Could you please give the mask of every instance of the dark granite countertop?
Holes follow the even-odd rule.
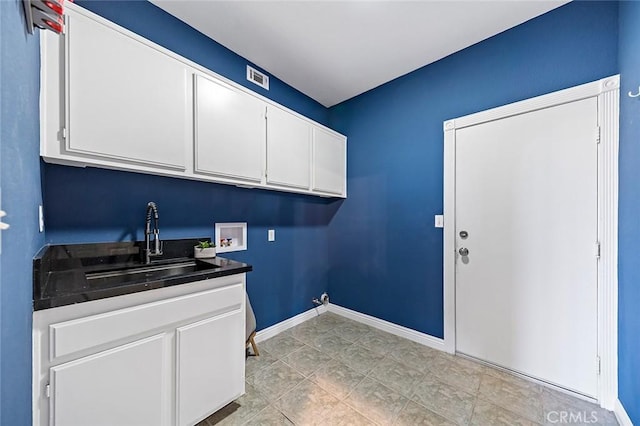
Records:
[[[209,238],[196,239],[164,240],[163,255],[153,260],[150,265],[142,265],[140,249],[144,242],[127,242],[59,245],[50,245],[43,247],[33,260],[34,285],[33,302],[34,310],[45,309],[182,284],[252,271],[251,265],[219,257],[208,259],[193,259],[193,248],[200,241],[209,240]]]

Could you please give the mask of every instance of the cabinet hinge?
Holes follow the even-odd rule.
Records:
[[[61,128],[61,135],[63,139],[66,139],[67,138],[67,134],[66,127],[62,127],[64,128]]]
[[[46,398],[50,398],[51,394],[50,390],[50,386],[48,383],[45,387],[45,394]]]
[[[598,355],[596,358],[597,370],[597,375],[601,375],[601,359]]]
[[[601,128],[599,125],[596,129],[595,136],[596,144],[599,144],[601,141]]]
[[[265,120],[267,119],[268,111],[268,107],[265,107],[265,115],[264,113]]]
[[[594,250],[596,258],[599,259],[601,256],[601,243],[596,241]]]

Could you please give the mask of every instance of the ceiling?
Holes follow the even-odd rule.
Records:
[[[327,107],[332,106],[540,15],[568,2],[563,0],[441,1],[283,1],[151,0],[151,2],[295,88]]]

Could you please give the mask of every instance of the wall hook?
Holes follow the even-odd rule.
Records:
[[[630,90],[628,94],[630,96],[628,97],[636,98],[640,97],[640,87],[639,85],[638,92],[639,93],[633,94]]]

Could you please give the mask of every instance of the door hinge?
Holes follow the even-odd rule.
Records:
[[[46,398],[50,398],[51,394],[50,390],[50,386],[48,383],[45,387],[45,394]]]
[[[597,364],[597,375],[601,375],[601,359],[598,355],[596,358]]]
[[[599,126],[597,127],[596,128],[595,136],[596,142],[596,144],[600,144],[601,140],[601,127]]]
[[[596,258],[599,259],[601,256],[601,244],[600,242],[596,242],[595,244],[595,248],[594,250]]]

